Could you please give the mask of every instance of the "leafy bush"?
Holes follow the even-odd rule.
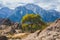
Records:
[[[22,21],[22,28],[24,31],[35,32],[37,30],[42,30],[46,27],[46,23],[44,22],[43,21],[40,15],[36,14],[25,14],[27,15],[23,16],[21,23]]]

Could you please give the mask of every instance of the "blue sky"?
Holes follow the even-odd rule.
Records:
[[[18,6],[27,4],[28,3],[33,3],[40,6],[41,7],[45,9],[53,9],[59,11],[60,11],[60,0],[0,0],[0,7],[5,7],[5,6],[10,8],[13,9]]]

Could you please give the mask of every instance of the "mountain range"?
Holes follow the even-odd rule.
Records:
[[[31,13],[35,14],[39,14],[45,22],[52,22],[59,18],[60,18],[60,12],[59,12],[55,10],[46,10],[37,5],[33,4],[27,4],[23,6],[19,6],[17,7],[13,10],[7,7],[4,7],[0,9],[0,18],[8,18],[12,21],[16,22],[20,22],[22,18],[25,14],[33,14]]]

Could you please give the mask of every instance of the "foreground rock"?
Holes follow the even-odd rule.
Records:
[[[21,40],[60,40],[60,19],[59,19],[53,23],[40,33],[40,31],[38,31],[34,33],[29,35],[27,38]]]

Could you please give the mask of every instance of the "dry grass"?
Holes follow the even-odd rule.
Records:
[[[28,33],[21,33],[17,34],[11,35],[6,36],[10,39],[10,38],[13,39],[19,39],[24,38],[28,36]]]

